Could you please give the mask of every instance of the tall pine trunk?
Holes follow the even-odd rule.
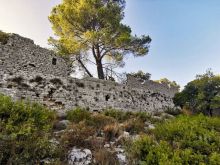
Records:
[[[96,60],[97,70],[99,80],[100,79],[104,79],[105,78],[103,68],[102,61],[100,60]]]
[[[102,59],[99,45],[97,44],[92,47],[92,52],[94,57],[96,61],[97,70],[98,78],[100,79],[104,79],[105,77],[103,69]]]

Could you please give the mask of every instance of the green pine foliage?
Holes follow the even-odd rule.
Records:
[[[125,0],[62,0],[61,3],[53,8],[49,17],[54,33],[57,37],[49,39],[49,43],[54,46],[55,50],[64,56],[74,56],[78,62],[73,65],[82,67],[87,74],[91,77],[93,77],[90,70],[86,67],[87,57],[94,59],[97,66],[97,74],[99,79],[104,79],[106,75],[104,73],[104,62],[119,67],[124,66],[124,61],[125,55],[131,53],[136,57],[140,57],[148,54],[151,40],[150,36],[143,35],[139,37],[132,35],[132,31],[130,27],[122,23],[124,16]]]

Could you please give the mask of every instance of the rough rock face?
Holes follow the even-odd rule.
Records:
[[[89,79],[83,80],[72,78],[66,78],[53,76],[35,75],[29,75],[18,73],[20,74],[10,75],[1,73],[0,80],[0,93],[8,95],[15,99],[27,99],[31,101],[39,102],[53,109],[58,110],[68,110],[78,106],[88,108],[93,111],[100,111],[107,108],[113,108],[128,111],[147,111],[151,112],[156,111],[162,111],[169,107],[173,107],[174,105],[171,97],[167,95],[147,89],[132,88],[128,86],[109,81],[105,81],[96,79]]]
[[[70,152],[68,158],[68,164],[71,165],[87,165],[91,164],[92,160],[92,152],[88,149],[81,149],[73,148]]]
[[[57,76],[62,76],[67,77],[70,73],[70,68],[66,61],[62,58],[58,56],[57,56],[51,51],[40,47],[36,45],[35,45],[33,41],[27,38],[22,37],[16,34],[11,34],[6,44],[4,44],[0,43],[0,71],[6,71],[9,73],[25,72],[27,74],[32,74],[39,73],[47,75],[47,74],[51,74]]]
[[[148,81],[143,84],[133,78],[128,78],[127,84],[119,84],[115,82],[101,80],[93,78],[79,79],[68,77],[70,69],[64,59],[58,57],[52,52],[35,45],[32,40],[21,37],[14,34],[10,36],[7,44],[0,44],[0,93],[12,96],[15,99],[28,99],[31,101],[39,102],[55,110],[67,110],[79,106],[87,108],[93,111],[99,111],[108,108],[112,108],[129,111],[147,111],[151,112],[164,110],[168,107],[173,107],[174,105],[172,99],[177,89],[171,88],[163,84],[156,83],[151,81]]]

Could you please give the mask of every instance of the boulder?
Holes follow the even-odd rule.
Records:
[[[58,130],[62,130],[66,129],[70,122],[67,120],[62,120],[58,122],[54,125],[54,129]]]
[[[92,163],[92,152],[88,149],[80,149],[73,147],[75,148],[71,148],[73,149],[69,151],[68,158],[68,164],[71,165],[88,165]]]

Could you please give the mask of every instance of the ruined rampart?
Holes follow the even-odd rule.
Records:
[[[32,40],[24,38],[13,33],[6,44],[0,44],[0,93],[8,95],[15,99],[28,99],[31,101],[36,101],[56,110],[67,110],[79,106],[87,108],[93,111],[99,111],[108,108],[112,108],[130,111],[147,111],[151,112],[164,110],[168,107],[172,107],[174,106],[172,98],[177,90],[168,86],[150,81],[146,82],[142,84],[134,79],[128,79],[127,84],[119,84],[115,82],[101,80],[93,78],[79,79],[73,78],[69,76],[70,72],[70,68],[66,61],[60,57],[55,55],[53,52],[35,45]]]

